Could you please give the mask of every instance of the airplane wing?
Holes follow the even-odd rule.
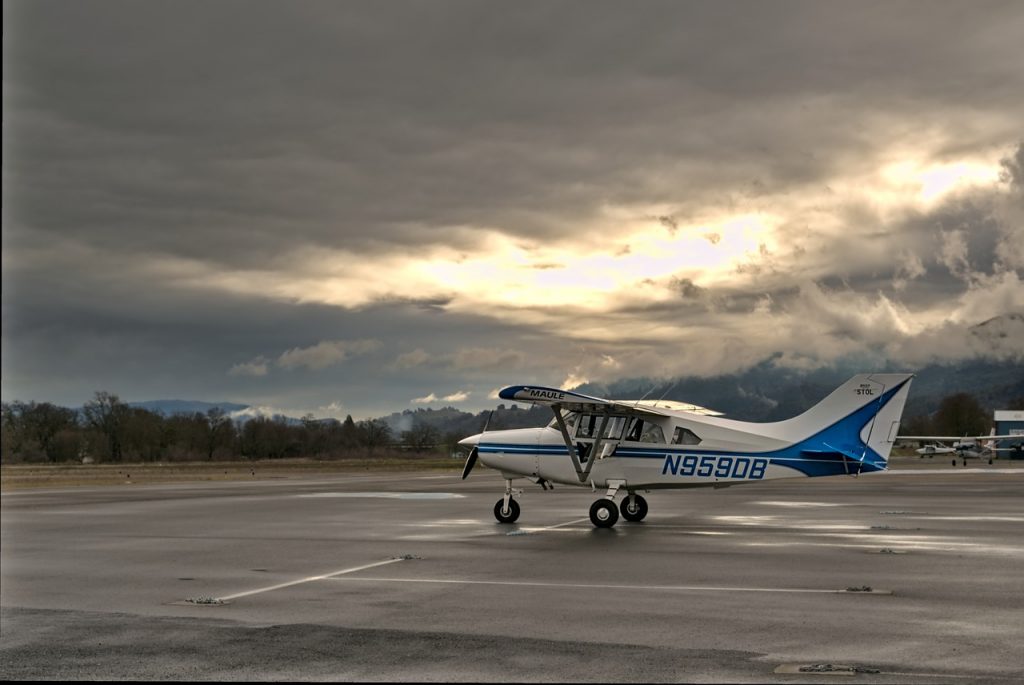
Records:
[[[567,411],[578,412],[611,411],[628,415],[647,416],[664,416],[669,414],[651,403],[631,402],[598,398],[567,390],[538,386],[509,386],[498,392],[501,399],[517,401],[549,406],[558,406]]]
[[[639,401],[619,401],[589,396],[568,390],[538,386],[511,386],[501,390],[498,395],[501,399],[532,403],[550,407],[555,417],[558,429],[566,446],[567,455],[581,483],[585,483],[595,462],[603,457],[602,444],[606,441],[615,444],[620,440],[606,438],[605,428],[613,415],[639,416],[648,418],[672,415],[668,407],[660,408],[653,402],[647,403]],[[595,434],[595,438],[589,449],[590,459],[585,454],[582,461],[577,451],[581,447],[574,443],[565,421],[564,411],[586,414],[602,414],[603,418]]]
[[[618,400],[593,397],[572,391],[541,386],[511,386],[499,391],[499,398],[550,406],[557,405],[569,411],[578,412],[591,412],[599,408],[629,415],[665,416],[677,412],[686,412],[710,416],[725,416],[722,412],[690,403],[667,400]]]

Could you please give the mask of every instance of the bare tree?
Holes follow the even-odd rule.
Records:
[[[411,430],[402,432],[401,437],[403,443],[415,452],[424,452],[432,449],[442,442],[441,433],[437,428],[424,422],[418,421],[414,422]]]
[[[359,430],[362,445],[371,451],[378,447],[384,446],[390,443],[392,438],[390,427],[382,419],[371,419],[362,421],[357,424]]]
[[[97,391],[93,400],[85,404],[82,410],[86,423],[103,435],[106,439],[111,460],[118,462],[122,460],[122,445],[124,425],[128,410],[128,405],[120,401],[118,396],[105,391]]]
[[[975,397],[967,393],[958,393],[944,397],[935,415],[934,423],[939,434],[961,436],[984,434],[991,426],[991,418]]]
[[[24,407],[22,414],[22,421],[28,433],[37,443],[49,461],[55,462],[57,457],[54,447],[54,439],[61,431],[75,426],[75,412],[69,409],[57,406],[48,402],[38,403],[32,402]]]
[[[230,417],[220,407],[213,407],[205,415],[206,431],[206,452],[208,460],[212,462],[214,453],[218,446],[229,444],[234,433],[234,426]]]

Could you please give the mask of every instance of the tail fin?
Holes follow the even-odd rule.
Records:
[[[903,410],[909,391],[912,374],[888,374],[879,373],[856,375],[806,412],[778,425],[789,440],[819,443],[807,448],[837,452],[862,463],[866,462],[876,468],[885,468],[898,431]]]
[[[887,401],[883,403],[875,417],[873,423],[866,427],[867,435],[862,432],[861,438],[865,441],[868,447],[875,452],[887,463],[898,433],[902,415],[911,384],[912,374],[876,374],[871,376],[872,380],[877,379],[885,385],[884,394],[891,393]]]

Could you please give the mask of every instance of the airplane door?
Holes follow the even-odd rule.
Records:
[[[582,415],[579,420],[574,442],[576,446],[580,462],[583,466],[591,459],[601,459],[611,456],[621,441],[628,417],[618,416]],[[598,433],[600,433],[600,444],[595,454],[594,448],[598,440]],[[604,426],[603,433],[600,429]]]

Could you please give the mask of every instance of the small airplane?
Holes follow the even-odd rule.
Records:
[[[957,466],[957,457],[961,460],[962,465],[966,466],[967,459],[986,459],[990,465],[1001,451],[1010,452],[1018,451],[1022,448],[1018,445],[1007,448],[997,446],[997,441],[1020,438],[1020,435],[996,435],[994,427],[988,435],[970,436],[898,436],[899,440],[935,441],[916,450],[922,457],[937,454],[954,454],[952,461],[953,466]],[[935,443],[953,442],[951,447]]]
[[[609,400],[560,389],[535,386],[510,386],[498,392],[501,399],[545,405],[551,408],[554,419],[545,427],[487,432],[487,423],[481,433],[465,438],[458,443],[471,448],[461,478],[468,477],[477,460],[501,472],[506,484],[504,496],[494,505],[494,517],[501,523],[514,523],[521,513],[512,479],[525,478],[547,490],[555,483],[607,490],[590,508],[590,520],[596,527],[609,528],[622,516],[629,522],[640,522],[648,513],[648,503],[639,493],[659,489],[723,487],[778,478],[852,475],[886,470],[913,374],[857,374],[805,413],[782,422],[756,423],[727,419],[720,413],[694,405],[658,400]],[[614,501],[619,491],[626,492],[620,508]]]
[[[937,454],[948,454],[955,453],[957,450],[953,447],[947,447],[940,444],[930,443],[914,451],[923,458],[927,456],[930,458]]]

